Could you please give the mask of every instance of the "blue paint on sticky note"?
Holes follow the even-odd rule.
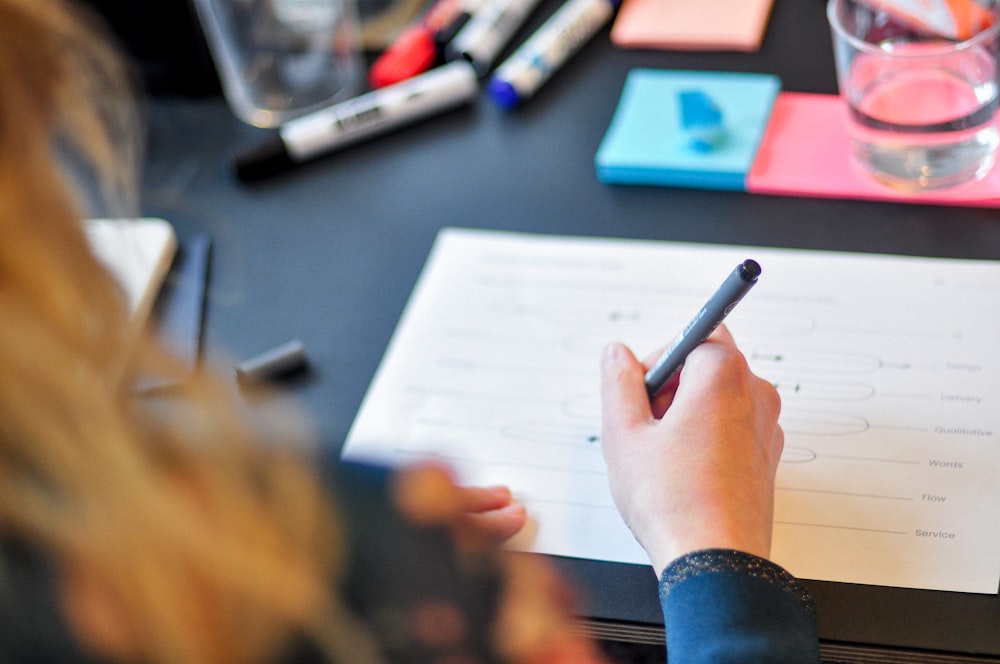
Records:
[[[688,147],[702,153],[711,151],[720,145],[725,135],[725,131],[722,112],[708,94],[701,90],[683,90],[678,93],[677,98],[680,114],[680,126],[686,138]]]
[[[598,181],[609,184],[640,184],[743,191],[747,174],[751,167],[781,85],[778,76],[752,73],[643,69],[635,69],[628,74],[617,108],[595,157]],[[690,133],[684,129],[679,94],[692,90],[699,91],[715,105],[724,127],[725,137],[709,150],[692,149]]]

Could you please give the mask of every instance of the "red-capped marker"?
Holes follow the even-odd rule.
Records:
[[[439,57],[439,53],[434,37],[435,31],[423,25],[417,25],[405,29],[386,51],[381,54],[371,66],[368,73],[369,83],[374,88],[380,88],[405,80],[430,69]]]

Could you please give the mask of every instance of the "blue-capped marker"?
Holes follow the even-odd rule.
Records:
[[[688,140],[688,146],[696,151],[706,153],[711,151],[718,147],[725,135],[722,112],[712,99],[701,90],[686,90],[678,93],[678,101],[680,106],[681,128]]]
[[[501,108],[510,109],[532,96],[546,81],[609,21],[621,0],[568,0],[530,37],[506,60],[500,65],[486,86],[487,95]]]

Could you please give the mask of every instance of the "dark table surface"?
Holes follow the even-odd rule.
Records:
[[[182,238],[206,232],[214,245],[203,341],[205,360],[223,365],[297,337],[304,341],[312,370],[286,387],[306,407],[329,446],[341,445],[439,228],[449,226],[748,245],[992,259],[1000,258],[1000,214],[997,210],[784,197],[650,187],[613,187],[596,182],[593,157],[614,111],[627,71],[637,67],[777,73],[786,91],[836,93],[836,79],[822,0],[776,0],[762,48],[754,53],[635,51],[611,47],[606,29],[520,110],[503,112],[482,95],[470,106],[364,143],[251,186],[236,181],[231,157],[271,135],[238,122],[220,98],[154,97],[147,103],[149,132],[144,214],[171,219]],[[820,602],[824,638],[1000,655],[1000,608],[997,598],[812,583]],[[644,568],[564,560],[566,569],[592,590],[589,616],[655,625],[660,620],[650,573]],[[525,30],[538,25],[559,3],[545,0]]]

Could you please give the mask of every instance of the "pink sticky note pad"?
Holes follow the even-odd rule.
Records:
[[[624,48],[647,48],[669,50],[719,50],[754,51],[759,49],[774,0],[623,0],[611,32],[611,43]]]
[[[775,102],[770,120],[746,180],[747,191],[755,193],[813,197],[875,200],[977,207],[1000,207],[1000,166],[996,167],[980,181],[940,191],[914,192],[899,191],[880,184],[859,171],[852,162],[847,126],[847,110],[840,98],[835,95],[781,92]]]

